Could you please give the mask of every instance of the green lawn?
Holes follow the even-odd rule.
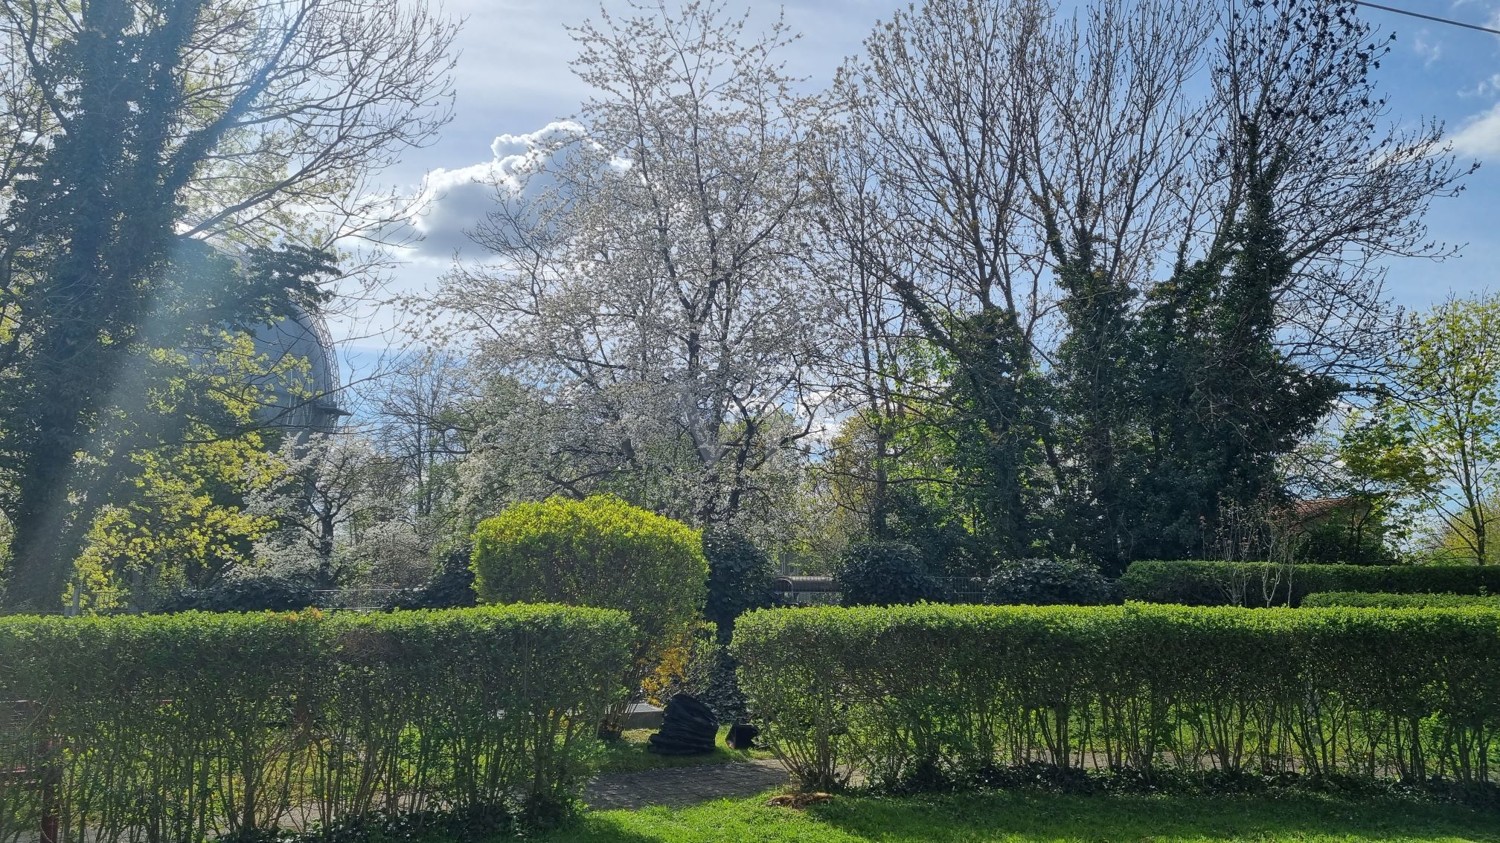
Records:
[[[1269,797],[1150,797],[1073,796],[1031,793],[994,793],[904,799],[843,796],[803,811],[765,806],[766,799],[725,800],[685,809],[591,812],[568,827],[538,838],[549,843],[689,843],[697,841],[764,841],[778,843],[843,843],[866,840],[887,843],[994,843],[1001,841],[1147,841],[1163,843],[1182,841],[1500,841],[1500,813],[1484,813],[1452,806],[1392,801],[1349,801],[1303,796]]]

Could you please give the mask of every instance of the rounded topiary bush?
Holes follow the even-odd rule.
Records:
[[[914,603],[924,600],[935,600],[941,597],[941,584],[932,576],[920,551],[914,546],[904,542],[885,541],[852,544],[840,560],[834,575],[845,606],[870,605],[892,605]]]
[[[577,500],[554,497],[542,502],[516,504],[478,525],[473,538],[474,590],[483,603],[548,602],[618,609],[628,613],[639,634],[634,656],[637,682],[656,665],[663,648],[682,638],[704,602],[707,567],[699,532],[681,523],[634,506],[610,495]]]
[[[1008,605],[1101,605],[1118,602],[1116,586],[1091,565],[1083,561],[1033,558],[1005,562],[995,569],[985,583],[986,603]]]

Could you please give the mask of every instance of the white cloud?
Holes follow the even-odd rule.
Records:
[[[1458,93],[1460,97],[1465,98],[1481,97],[1488,98],[1500,93],[1500,73],[1495,73],[1480,81],[1470,88],[1461,89]]]
[[[1469,118],[1450,139],[1455,150],[1461,154],[1474,156],[1480,158],[1493,158],[1500,157],[1500,103],[1497,103],[1487,111]]]
[[[427,178],[415,211],[409,221],[412,230],[421,239],[405,250],[411,257],[448,258],[475,247],[467,234],[495,206],[497,189],[494,184],[492,163],[483,163],[451,170],[441,169],[433,171]]]
[[[501,134],[491,143],[491,160],[451,169],[439,167],[428,175],[409,221],[410,229],[422,239],[404,251],[410,258],[451,259],[454,255],[476,256],[482,251],[469,236],[501,202],[514,201],[522,204],[555,187],[557,183],[546,174],[563,161],[584,135],[584,128],[574,121],[555,121],[534,132],[519,134]]]
[[[602,155],[599,145],[588,142],[584,126],[570,120],[557,120],[529,133],[498,135],[490,144],[490,160],[456,167],[442,167],[432,170],[407,204],[402,221],[382,232],[388,242],[401,244],[391,248],[381,300],[397,299],[419,303],[436,289],[439,279],[454,269],[455,262],[471,267],[492,261],[496,257],[470,238],[504,202],[519,219],[524,217],[529,204],[550,191],[566,188],[555,175],[567,169],[578,175],[580,168],[576,156],[585,150],[593,156],[587,164],[620,172],[628,168],[626,160]],[[432,317],[424,312],[418,315],[388,304],[354,308],[349,318],[330,325],[340,340],[404,333],[415,336],[431,326],[422,321]]]
[[[1417,32],[1412,42],[1412,49],[1423,62],[1425,66],[1429,67],[1439,60],[1443,54],[1443,45],[1441,41],[1433,37],[1428,30],[1422,29]]]

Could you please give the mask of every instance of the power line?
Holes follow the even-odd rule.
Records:
[[[1357,5],[1378,9],[1398,14],[1440,23],[1484,32],[1500,36],[1500,30],[1479,25],[1435,16],[1359,0],[1352,0]]]

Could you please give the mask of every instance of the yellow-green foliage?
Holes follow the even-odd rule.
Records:
[[[229,565],[251,565],[250,544],[276,527],[275,518],[246,511],[238,502],[239,493],[274,475],[275,456],[264,450],[259,434],[249,433],[240,437],[140,453],[132,459],[139,471],[130,484],[133,493],[121,503],[106,505],[96,517],[77,565],[77,573],[84,579],[86,596],[98,600],[119,588],[119,576],[127,571],[145,575],[148,590],[169,593]],[[94,608],[112,608],[103,599]]]
[[[187,614],[168,616],[0,618],[0,700],[29,700],[0,745],[0,770],[40,771],[50,762],[61,771],[60,807],[72,826],[69,839],[111,841],[135,839],[148,831],[161,840],[190,841],[257,828],[443,805],[458,810],[487,806],[518,810],[564,806],[580,792],[599,714],[613,702],[633,632],[623,612],[560,606],[509,606],[380,614]],[[0,840],[38,827],[39,789],[0,785]]]
[[[82,590],[78,600],[85,609],[110,609],[123,602],[127,575],[144,593],[134,595],[149,605],[152,594],[172,594],[186,585],[200,585],[225,567],[251,565],[251,544],[277,526],[271,515],[246,512],[243,495],[271,483],[284,466],[255,429],[231,435],[218,429],[229,425],[251,427],[265,388],[254,383],[289,377],[307,362],[293,359],[273,361],[256,354],[250,335],[221,333],[216,348],[191,355],[177,349],[152,349],[145,353],[147,406],[153,413],[149,420],[116,418],[110,424],[121,432],[119,442],[106,442],[106,448],[124,451],[130,468],[123,482],[95,517],[75,567],[74,589]],[[132,440],[151,443],[162,431],[135,432],[136,427],[183,414],[187,417],[178,440],[137,448]]]
[[[474,534],[473,564],[476,592],[483,601],[499,603],[543,601],[621,609],[629,614],[641,637],[637,650],[638,668],[649,669],[663,648],[682,636],[698,614],[706,595],[707,566],[698,530],[606,495],[577,500],[554,497],[542,502],[516,504],[480,524]]]
[[[1472,783],[1494,777],[1500,725],[1500,613],[1486,610],[1248,609],[1131,605],[1099,607],[923,606],[762,610],[740,617],[732,646],[749,707],[762,722],[766,739],[807,785],[834,786],[857,764],[880,783],[925,782],[980,772],[990,767],[1040,761],[1063,767],[1098,765],[1149,772],[1162,767],[1400,776],[1419,780],[1436,774]]]

